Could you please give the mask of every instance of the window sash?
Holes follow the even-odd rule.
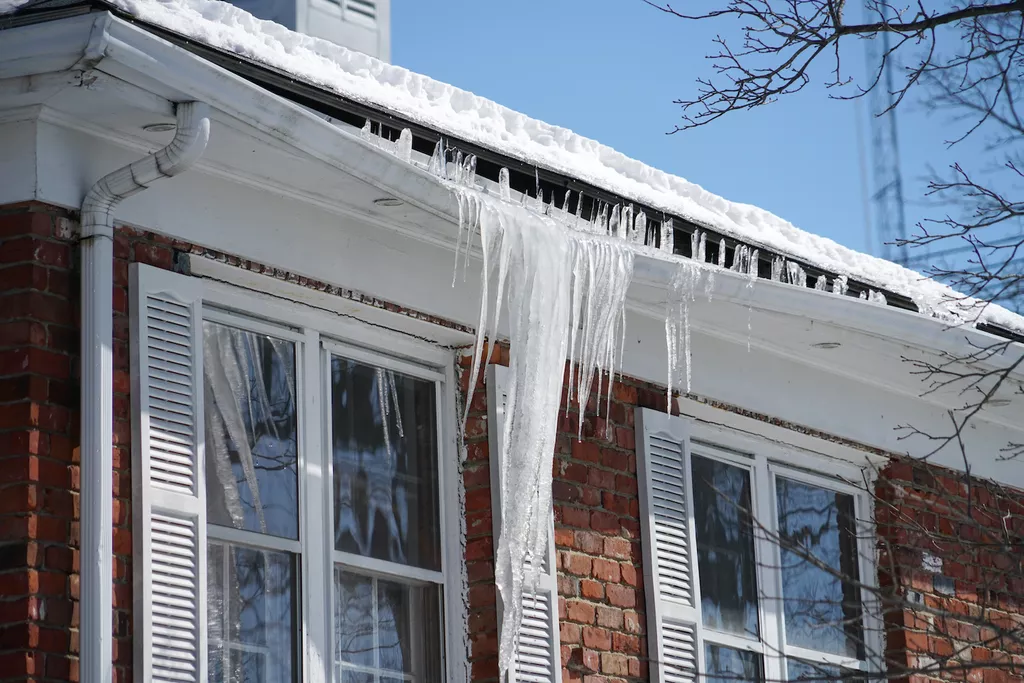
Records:
[[[333,569],[336,563],[362,573],[421,585],[432,584],[441,587],[441,637],[442,676],[462,675],[460,639],[451,636],[460,616],[457,579],[451,570],[460,556],[458,539],[448,539],[449,515],[454,513],[448,498],[457,495],[459,482],[448,482],[455,435],[454,373],[446,366],[451,354],[425,342],[411,341],[399,335],[325,317],[320,311],[302,306],[300,302],[273,302],[221,283],[209,283],[203,302],[203,319],[295,343],[298,458],[299,540],[294,540],[213,525],[206,525],[210,541],[294,554],[297,563],[298,665],[304,680],[330,680],[336,675],[333,623]],[[330,354],[393,370],[434,383],[437,450],[437,482],[440,571],[434,571],[335,552],[333,540],[332,461],[328,437],[330,394]],[[387,353],[370,349],[387,349]]]
[[[445,497],[446,476],[445,427],[445,375],[432,368],[330,339],[320,339],[319,363],[323,396],[321,465],[325,485],[320,487],[324,492],[325,520],[322,538],[328,562],[325,572],[329,578],[333,606],[334,591],[333,572],[336,565],[368,576],[394,579],[414,585],[434,584],[442,588],[441,623],[434,625],[447,635],[453,616],[449,610],[446,596],[450,588],[446,579],[450,562],[445,547],[447,537],[446,528],[447,508]],[[331,359],[335,356],[358,362],[371,367],[379,367],[433,383],[435,394],[435,431],[437,455],[437,473],[438,527],[440,570],[436,571],[336,550],[335,542],[333,484],[334,478],[331,382]],[[327,633],[327,660],[334,676],[342,669],[335,648],[336,616],[332,607],[326,615]],[[451,671],[448,664],[450,653],[447,643],[451,638],[442,638],[443,672]],[[413,680],[417,674],[413,672],[406,680]]]

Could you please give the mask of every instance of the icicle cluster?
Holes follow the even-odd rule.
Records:
[[[411,163],[412,157],[412,146],[413,138],[410,128],[402,129],[397,140],[392,141],[382,136],[380,124],[374,124],[367,118],[361,131],[361,137],[378,147],[392,154],[407,163]]]
[[[510,373],[501,458],[501,500],[511,502],[493,513],[501,515],[502,532],[496,554],[495,579],[504,606],[499,656],[503,675],[515,657],[516,635],[522,623],[521,600],[524,586],[547,547],[548,519],[551,510],[552,460],[566,358],[575,372],[570,378],[570,393],[580,403],[580,427],[595,379],[607,376],[609,388],[621,356],[626,294],[633,275],[634,250],[625,242],[570,229],[551,218],[453,184],[459,207],[460,239],[466,234],[466,254],[474,234],[479,234],[483,261],[480,314],[469,384],[471,393],[476,384],[482,360],[490,355],[485,347],[497,337],[500,312],[507,311],[510,342]],[[620,208],[614,214],[622,221]]]

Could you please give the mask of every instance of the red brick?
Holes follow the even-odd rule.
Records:
[[[620,572],[619,563],[602,558],[595,558],[593,561],[593,577],[604,582],[617,583],[620,579]]]
[[[604,598],[605,593],[603,584],[593,580],[585,579],[580,582],[581,597],[591,600],[599,601]]]
[[[602,605],[597,607],[597,624],[603,627],[617,630],[623,628],[624,622],[624,615],[622,610],[617,608]]]
[[[585,577],[590,576],[594,560],[589,556],[577,553],[561,552],[562,563],[562,567],[565,572],[576,576]]]
[[[587,626],[582,629],[582,637],[584,646],[593,649],[607,651],[612,647],[611,634],[607,629],[591,626]]]
[[[609,603],[617,607],[632,608],[636,606],[636,593],[635,589],[616,584],[607,586],[606,591]]]
[[[570,599],[565,601],[566,607],[566,618],[570,621],[585,624],[590,624],[594,623],[596,614],[596,609],[594,605],[583,601]]]

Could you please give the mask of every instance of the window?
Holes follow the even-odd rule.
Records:
[[[867,640],[873,632],[867,628],[860,583],[872,548],[867,534],[858,534],[858,514],[864,520],[866,499],[855,487],[833,476],[821,476],[793,467],[796,457],[767,442],[737,441],[721,433],[710,433],[707,440],[698,440],[686,420],[643,409],[636,416],[644,439],[638,460],[647,560],[655,571],[647,600],[655,680],[681,683],[685,681],[732,682],[852,680],[869,667]]]
[[[288,305],[254,301],[233,288],[135,265],[133,269],[133,415],[141,437],[133,444],[134,510],[139,551],[135,558],[138,669],[144,679],[226,683],[294,683],[311,679],[350,683],[436,683],[449,677],[450,649],[460,644],[445,635],[459,606],[457,563],[461,556],[460,538],[449,539],[444,529],[460,484],[444,479],[446,457],[456,458],[444,427],[452,411],[449,372],[437,369],[451,360],[448,352]],[[372,350],[391,342],[405,360]],[[227,311],[260,312],[262,318]]]

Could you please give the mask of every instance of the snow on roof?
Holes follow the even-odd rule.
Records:
[[[706,225],[723,234],[812,264],[824,270],[904,295],[926,310],[931,309],[949,318],[973,322],[979,308],[956,303],[961,297],[948,287],[897,264],[846,248],[829,239],[800,230],[785,220],[755,206],[731,202],[677,176],[656,169],[565,128],[544,123],[472,93],[320,39],[300,34],[268,21],[260,20],[236,6],[216,0],[103,0],[140,20],[281,71],[354,101],[390,111],[416,123],[522,161],[581,180],[632,201]],[[976,319],[1024,333],[1024,318],[996,305],[988,305]],[[27,0],[0,0],[0,13],[16,9]]]

